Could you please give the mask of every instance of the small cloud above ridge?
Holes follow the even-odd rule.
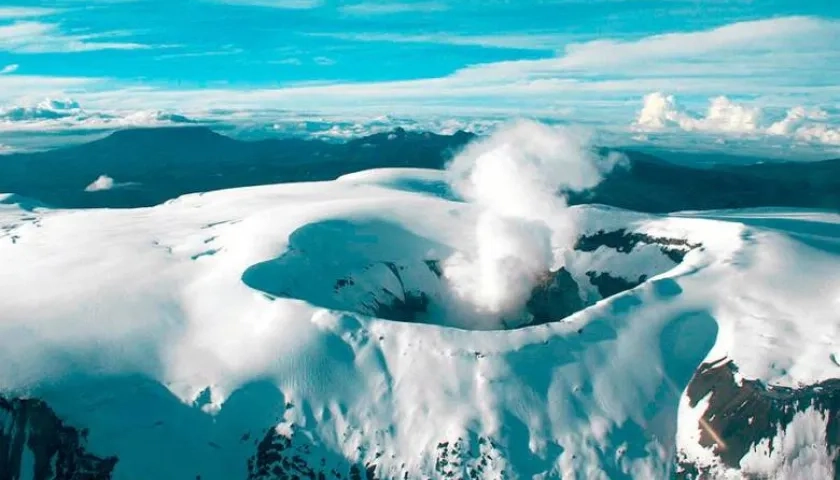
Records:
[[[113,189],[115,185],[114,179],[108,176],[103,174],[101,175],[84,189],[88,192],[104,191]]]
[[[105,174],[102,174],[84,189],[85,192],[94,192],[107,191],[119,188],[128,187],[139,185],[135,182],[117,182],[111,177]]]

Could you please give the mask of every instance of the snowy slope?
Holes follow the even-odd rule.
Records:
[[[329,184],[284,185],[192,195],[152,209],[75,211],[27,210],[17,205],[2,206],[2,328],[0,355],[2,391],[42,398],[68,423],[88,428],[91,451],[119,457],[114,478],[244,478],[257,440],[275,423],[303,430],[339,463],[375,464],[379,477],[434,475],[437,444],[465,442],[463,455],[493,441],[491,469],[503,479],[535,475],[615,478],[621,473],[662,478],[671,469],[680,395],[695,368],[705,359],[732,358],[743,377],[791,386],[818,382],[837,375],[836,353],[840,287],[836,250],[840,217],[816,212],[719,212],[655,218],[604,208],[574,208],[584,232],[620,228],[701,243],[679,266],[629,292],[605,300],[561,322],[517,330],[480,332],[376,319],[318,308],[307,302],[266,296],[242,282],[246,269],[283,254],[293,233],[327,221],[363,227],[314,236],[304,248],[339,248],[339,243],[364,246],[365,225],[375,229],[368,240],[386,255],[447,255],[449,251],[470,249],[471,238],[462,230],[475,216],[473,205],[369,185],[339,181]],[[321,265],[291,265],[315,286],[328,271]],[[679,429],[697,429],[681,416]],[[209,397],[193,405],[209,387]]]
[[[459,188],[448,172],[390,170],[358,173],[335,181],[245,188],[185,196],[156,207],[126,210],[52,210],[12,195],[0,202],[0,398],[43,400],[39,416],[23,415],[27,404],[0,404],[0,439],[27,438],[15,451],[24,477],[55,454],[38,446],[40,418],[63,422],[71,449],[102,460],[95,464],[119,479],[175,478],[227,479],[330,475],[336,478],[666,478],[675,473],[739,478],[742,472],[784,477],[793,471],[834,472],[833,448],[827,420],[837,407],[821,396],[832,389],[803,390],[838,377],[840,328],[840,215],[813,211],[765,210],[696,212],[657,217],[600,206],[562,208],[525,223],[502,223],[487,244],[487,213],[497,208],[474,190]],[[717,420],[708,408],[723,391],[691,396],[723,360],[737,368],[731,389],[746,388],[760,397],[766,384],[810,395],[811,404],[796,404],[768,421],[774,435],[739,441],[747,453],[737,458],[723,454],[731,432],[709,431]],[[551,322],[533,322],[530,295],[554,298],[545,283],[557,278],[564,268],[580,301],[575,313]],[[486,259],[501,260],[501,272],[514,274],[518,284],[469,284],[471,267],[493,278],[500,271]],[[550,229],[549,257],[510,258],[521,244],[540,246],[542,228]],[[525,294],[488,304],[488,291],[508,296],[513,290]],[[427,297],[424,307],[406,307],[408,297]],[[601,294],[604,287],[622,286],[613,296]]]

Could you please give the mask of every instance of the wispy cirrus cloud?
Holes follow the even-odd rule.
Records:
[[[0,6],[0,20],[17,19],[41,17],[45,16],[54,15],[61,12],[61,10],[52,8],[33,7],[15,6]]]
[[[231,45],[224,45],[218,49],[202,51],[191,51],[170,53],[158,55],[154,58],[157,60],[164,60],[190,58],[210,57],[229,56],[234,56],[244,53],[244,49]]]
[[[815,47],[828,47],[826,40],[833,42],[840,29],[840,22],[810,17],[788,17],[774,19],[740,22],[704,31],[654,35],[633,41],[603,40],[567,45],[561,64],[566,67],[572,67],[634,63],[648,59],[665,59],[696,58],[706,54],[730,51],[742,54],[758,54],[776,51],[785,51]],[[823,33],[828,37],[820,40],[809,36]]]
[[[39,53],[59,53],[84,52],[102,50],[135,50],[152,48],[148,45],[131,42],[104,41],[100,38],[116,36],[108,33],[100,34],[74,34],[63,32],[58,24],[35,21],[20,21],[6,25],[0,25],[0,51],[28,54]]]
[[[740,22],[708,30],[647,36],[636,40],[605,39],[565,45],[555,56],[542,59],[505,61],[468,66],[443,77],[393,82],[343,84],[321,88],[320,92],[305,92],[321,99],[334,94],[340,97],[368,98],[372,101],[389,98],[411,102],[424,97],[441,105],[460,100],[462,104],[481,99],[499,106],[515,105],[516,111],[548,102],[584,102],[597,96],[601,99],[638,98],[651,91],[664,90],[705,98],[724,92],[730,95],[787,97],[793,103],[804,97],[836,99],[840,92],[840,85],[819,80],[835,78],[840,74],[840,50],[835,47],[840,34],[840,22],[810,17],[785,17],[759,21]],[[391,36],[362,38],[387,41]],[[410,40],[429,40],[426,36]]]
[[[323,66],[328,66],[335,65],[336,61],[328,57],[321,56],[317,56],[312,59],[312,60],[316,65]]]
[[[689,121],[694,127],[693,132],[735,130],[750,124],[756,134],[769,134],[769,125],[752,119],[749,109],[734,101],[743,97],[758,98],[765,106],[777,109],[780,114],[797,105],[833,105],[840,96],[840,85],[832,80],[840,75],[840,51],[836,48],[840,21],[807,17],[784,17],[758,21],[741,22],[701,31],[652,35],[631,40],[607,38],[595,41],[562,44],[543,59],[507,61],[471,65],[440,77],[393,81],[355,82],[334,81],[325,83],[256,89],[218,88],[188,89],[114,84],[75,95],[87,105],[99,109],[165,109],[196,112],[210,104],[240,112],[277,108],[314,112],[350,112],[371,114],[424,115],[531,115],[596,125],[619,125],[625,130],[637,111],[639,98],[652,91],[667,91],[679,94],[693,110],[701,112],[710,96],[725,95],[728,102],[719,101],[713,114],[701,114]],[[832,139],[836,128],[828,121],[816,126],[793,129],[801,138]],[[781,142],[792,135],[770,135]]]
[[[384,32],[314,32],[306,34],[311,36],[359,42],[405,43],[410,44],[433,44],[463,46],[474,46],[490,48],[553,51],[561,47],[570,38],[566,35],[531,33],[514,33],[491,35],[468,35],[448,33],[435,33],[411,34]]]
[[[302,61],[296,57],[289,57],[281,59],[269,61],[269,63],[283,65],[287,65],[298,66],[302,65]]]
[[[448,5],[442,2],[428,1],[406,2],[395,2],[381,1],[379,2],[366,2],[347,5],[340,7],[341,11],[346,14],[363,16],[370,15],[385,15],[407,13],[441,12],[449,9]]]
[[[723,61],[737,55],[749,55],[757,61],[762,60],[768,63],[778,60],[786,61],[791,52],[814,55],[825,53],[840,54],[840,50],[833,48],[833,42],[840,41],[840,21],[812,17],[795,16],[762,20],[738,22],[707,30],[652,35],[633,40],[600,39],[584,42],[574,42],[572,36],[560,33],[530,32],[504,32],[491,35],[471,35],[448,32],[406,33],[384,32],[311,32],[306,35],[357,42],[418,43],[555,51],[557,56],[536,60],[514,60],[495,64],[497,68],[530,69],[536,73],[546,69],[570,71],[611,67],[641,66],[641,61],[656,61],[654,67],[666,70],[682,59],[704,59],[699,65],[680,65],[690,69],[705,68],[711,63],[703,55],[724,55]],[[647,64],[639,70],[645,70],[652,65]],[[737,63],[728,66],[739,67]]]
[[[27,99],[49,97],[60,97],[79,90],[96,87],[103,88],[107,85],[105,79],[90,77],[69,77],[34,75],[23,75],[12,72],[13,74],[0,75],[0,106],[10,102],[15,102]]]
[[[323,0],[209,0],[218,3],[222,3],[232,5],[264,7],[281,9],[296,10],[304,10],[316,8],[321,6],[324,4]]]
[[[585,73],[606,74],[643,74],[648,77],[657,75],[672,78],[712,77],[727,78],[733,70],[776,75],[780,78],[791,75],[790,68],[819,68],[823,71],[840,69],[840,51],[835,44],[840,38],[840,21],[808,17],[784,17],[766,20],[739,22],[708,30],[654,35],[635,40],[620,40],[604,39],[566,45],[560,54],[552,58],[501,62],[464,69],[461,73],[502,78],[526,77],[531,78],[556,78],[564,75]]]

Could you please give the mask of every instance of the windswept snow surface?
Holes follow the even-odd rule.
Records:
[[[448,172],[390,170],[358,173],[335,181],[244,188],[185,196],[156,207],[130,210],[51,210],[12,194],[0,202],[0,395],[37,397],[47,402],[66,423],[89,429],[90,451],[118,457],[114,478],[256,478],[248,464],[266,433],[309,441],[300,458],[326,470],[346,464],[372,465],[378,478],[437,478],[457,467],[456,478],[669,478],[677,449],[704,456],[695,438],[698,414],[680,402],[685,388],[700,362],[731,358],[743,377],[791,387],[837,377],[840,339],[840,215],[810,211],[772,210],[698,212],[656,217],[601,206],[562,207],[561,225],[583,234],[622,229],[655,237],[687,240],[696,245],[677,266],[555,323],[510,330],[454,288],[442,271],[444,310],[417,322],[397,322],[317,305],[320,293],[307,285],[331,284],[337,269],[376,253],[378,260],[441,260],[478,251],[487,203],[458,201]],[[825,438],[825,419],[811,411],[791,424],[785,434],[744,458],[744,472],[783,472],[825,460],[825,453],[804,451],[796,443]],[[549,268],[582,261],[570,246],[551,244]],[[296,296],[274,291],[288,274],[303,279]],[[317,260],[335,248],[344,248],[343,258]],[[537,218],[551,234],[551,214]],[[383,282],[395,282],[383,268]],[[286,257],[293,246],[300,255]],[[652,252],[638,257],[645,264]]]

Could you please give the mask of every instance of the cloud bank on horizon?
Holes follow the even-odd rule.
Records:
[[[802,106],[795,106],[785,111],[784,116],[776,121],[768,120],[761,107],[734,102],[725,96],[720,96],[710,99],[709,106],[704,114],[693,114],[677,105],[675,97],[657,91],[644,97],[643,106],[636,119],[634,126],[638,131],[661,131],[671,129],[676,129],[686,132],[704,132],[745,136],[763,136],[770,135],[786,137],[799,141],[829,145],[840,145],[840,127],[830,123],[831,118],[827,112],[819,107],[809,108]]]
[[[0,8],[0,131],[51,129],[103,129],[136,124],[160,124],[156,116],[169,115],[234,123],[261,123],[268,130],[295,130],[275,118],[345,118],[362,127],[336,132],[365,131],[366,120],[392,115],[470,126],[473,122],[524,116],[562,123],[582,124],[631,135],[636,131],[703,134],[742,140],[770,138],[829,150],[837,147],[840,114],[840,4],[773,0],[766,2],[719,2],[702,8],[687,0],[653,4],[634,0],[581,2],[558,0],[511,3],[467,1],[191,0],[176,7],[162,0],[96,1],[87,9],[74,0],[22,2]],[[66,108],[42,108],[43,98],[71,98],[86,109],[82,115],[66,115]],[[96,120],[133,117],[129,122]],[[230,30],[231,18],[241,27]]]

